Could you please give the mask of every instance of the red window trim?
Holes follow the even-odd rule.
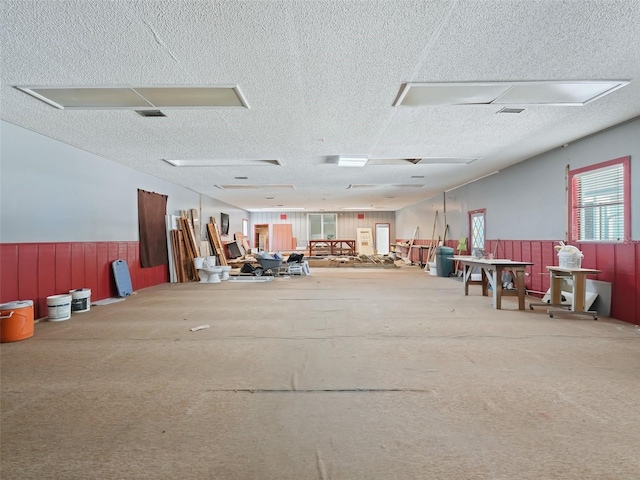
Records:
[[[630,156],[625,156],[569,171],[568,185],[569,189],[568,194],[568,224],[570,228],[569,237],[572,242],[581,243],[628,243],[631,238],[631,185]],[[576,201],[575,196],[574,180],[576,175],[583,173],[618,164],[622,164],[624,175],[623,193],[624,211],[624,238],[621,242],[610,240],[603,241],[585,240],[578,240],[578,226],[573,214],[573,207]]]

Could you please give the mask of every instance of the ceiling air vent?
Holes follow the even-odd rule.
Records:
[[[520,108],[508,108],[507,107],[500,109],[497,113],[514,114],[518,114],[524,111],[526,109]]]
[[[158,110],[135,110],[137,111],[135,112],[144,117],[166,117],[166,116],[162,111]]]

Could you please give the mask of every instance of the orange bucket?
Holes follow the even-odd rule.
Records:
[[[24,301],[18,301],[2,304],[0,306],[0,343],[10,342],[17,341],[32,337],[34,333],[34,324],[33,301],[28,300]]]

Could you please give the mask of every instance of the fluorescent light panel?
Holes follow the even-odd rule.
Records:
[[[218,167],[223,166],[235,167],[240,166],[277,166],[281,164],[279,160],[244,159],[186,159],[188,160],[180,159],[162,159],[166,162],[176,167],[191,167],[214,166]]]
[[[436,165],[467,165],[479,159],[478,158],[468,157],[425,157],[420,159],[416,164],[423,165],[427,164]]]
[[[460,164],[465,165],[479,159],[475,157],[419,157],[417,158],[373,158],[368,161],[366,166],[386,166],[395,165],[399,166],[406,165],[420,165],[431,164],[456,165]]]
[[[226,185],[216,184],[215,187],[225,190],[242,189],[295,189],[294,185],[286,184],[234,184]]]
[[[364,167],[368,160],[367,156],[338,156],[338,167]]]
[[[136,87],[53,87],[18,86],[16,88],[59,109],[134,109],[139,110],[145,108],[153,109],[162,108],[249,108],[238,86],[192,86]]]
[[[403,84],[393,105],[399,106],[486,105],[490,104],[507,105],[539,105],[580,106],[588,103],[627,85],[630,81],[618,80],[610,81],[550,81],[528,82],[492,82],[470,83],[409,83]]]
[[[352,184],[347,187],[347,189],[366,189],[387,188],[421,188],[425,185],[421,184]]]
[[[282,206],[284,207],[275,207],[255,208],[251,208],[247,209],[250,211],[257,212],[259,211],[264,212],[275,212],[298,211],[305,210],[305,208],[303,207],[286,207]]]

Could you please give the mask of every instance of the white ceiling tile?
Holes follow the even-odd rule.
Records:
[[[247,176],[250,184],[292,184],[297,188],[277,191],[277,201],[313,209],[326,208],[328,197],[336,208],[374,204],[393,210],[420,201],[442,191],[576,139],[640,115],[640,20],[640,2],[629,0],[610,2],[569,2],[561,0],[535,0],[515,3],[501,0],[455,1],[392,0],[373,2],[354,0],[311,1],[307,0],[178,2],[169,0],[117,0],[97,3],[78,0],[14,0],[2,3],[3,13],[0,22],[2,119],[243,208],[269,206],[261,189],[246,191],[220,190],[214,184],[234,184],[234,176]],[[524,82],[547,80],[604,80],[631,79],[631,84],[580,108],[543,106],[527,108],[521,115],[495,115],[501,106],[401,108],[392,105],[403,83]],[[92,111],[58,110],[13,88],[17,85],[58,86],[167,86],[238,85],[251,108],[228,110],[166,109],[167,118],[144,118],[131,111]],[[358,153],[381,158],[480,157],[465,167],[440,165],[378,166],[344,170],[326,163],[326,157]],[[210,167],[180,169],[167,164],[161,159],[281,159],[283,167]],[[423,188],[400,188],[392,200],[367,189],[346,189],[351,184],[400,185],[409,183],[417,169],[430,169]]]

